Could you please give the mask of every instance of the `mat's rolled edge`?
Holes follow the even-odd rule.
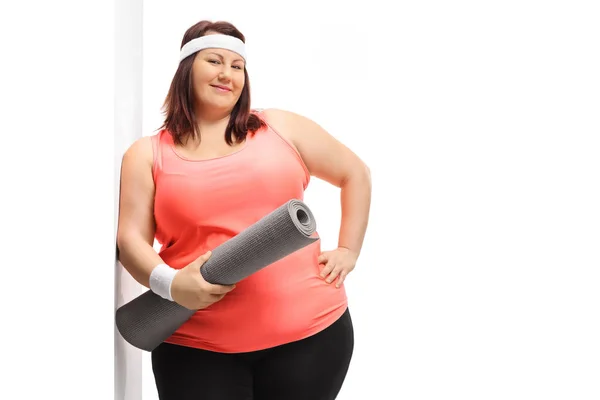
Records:
[[[118,331],[122,338],[131,345],[142,350],[151,351],[169,337],[195,313],[195,310],[190,310],[174,302],[164,299],[150,290],[146,292],[120,307],[116,310],[115,317],[115,323]],[[132,333],[131,325],[137,323],[139,327],[140,320],[131,317],[138,309],[142,309],[146,318],[142,318],[146,329],[144,331],[153,333],[152,335],[142,338],[137,335]],[[171,310],[171,314],[164,314],[165,309]],[[153,314],[155,318],[148,318],[148,314]],[[162,334],[156,335],[157,331]]]
[[[122,325],[127,323],[126,318],[122,315],[125,314],[121,309],[117,309],[115,316],[117,330],[122,338],[130,345],[138,349],[149,352],[153,351],[160,343],[155,346],[147,346],[147,344],[142,342],[138,340],[139,338],[135,335],[130,335],[127,330],[122,330]]]
[[[292,199],[285,204],[287,210],[291,217],[292,221],[300,233],[307,237],[311,237],[316,231],[316,221],[312,212],[308,206],[302,201],[297,199]]]

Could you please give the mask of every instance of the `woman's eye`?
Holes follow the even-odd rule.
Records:
[[[213,59],[209,59],[208,62],[214,64],[219,64],[222,63],[218,60]],[[241,66],[235,65],[237,66],[231,66],[234,68],[239,70],[243,70],[243,67]]]

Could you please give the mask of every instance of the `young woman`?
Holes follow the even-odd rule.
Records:
[[[179,65],[165,101],[165,121],[158,133],[138,140],[125,153],[122,165],[118,244],[121,263],[138,282],[165,298],[198,312],[152,353],[152,364],[159,396],[163,400],[203,399],[208,400],[240,399],[267,400],[328,400],[336,398],[348,370],[353,351],[353,329],[343,282],[356,265],[367,226],[371,193],[370,170],[355,154],[312,121],[292,112],[274,109],[259,111],[250,109],[250,85],[246,67],[245,38],[232,24],[222,22],[201,21],[188,29],[183,38]],[[212,285],[203,280],[198,268],[210,257],[210,251],[292,198],[301,199],[312,175],[341,188],[342,219],[338,248],[322,252],[318,241],[261,270],[233,286]],[[155,237],[162,246],[159,254],[152,248]]]

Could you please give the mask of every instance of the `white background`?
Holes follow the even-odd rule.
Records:
[[[361,259],[346,283],[357,336],[355,354],[339,400],[372,398],[420,400],[459,399],[600,399],[599,245],[600,235],[600,142],[599,13],[591,1],[419,2],[393,4],[380,0],[358,3],[145,1],[143,13],[143,110],[140,134],[151,135],[161,122],[160,108],[175,68],[183,31],[200,19],[226,19],[237,25],[247,37],[253,106],[289,109],[314,119],[363,158],[372,169],[373,197],[371,220]],[[114,395],[114,303],[115,163],[124,151],[115,138],[115,92],[114,2],[13,2],[2,9],[1,108],[4,134],[0,142],[2,259],[4,264],[0,294],[3,300],[2,398],[111,399]],[[336,245],[339,220],[339,191],[314,179],[305,197],[314,212],[325,248]],[[141,388],[126,399],[157,399],[147,353],[141,355]]]

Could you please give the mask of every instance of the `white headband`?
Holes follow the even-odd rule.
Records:
[[[220,48],[230,50],[238,54],[246,61],[246,50],[244,42],[237,38],[232,36],[220,34],[212,34],[196,38],[190,41],[183,46],[180,52],[180,62],[192,54],[207,48]]]

